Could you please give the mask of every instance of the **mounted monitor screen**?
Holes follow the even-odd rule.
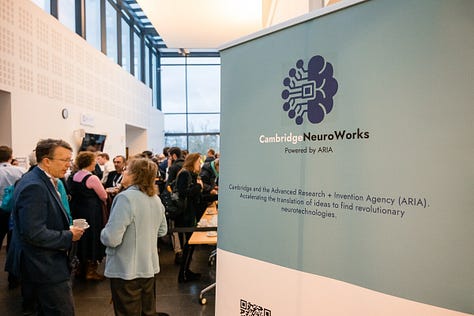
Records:
[[[85,135],[82,141],[81,147],[80,147],[79,151],[85,151],[87,150],[92,151],[103,151],[104,146],[106,137],[106,135],[94,134],[89,133],[85,133]],[[91,148],[93,147],[94,149]]]

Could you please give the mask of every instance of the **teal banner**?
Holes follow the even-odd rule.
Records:
[[[474,159],[474,0],[443,1],[439,0],[407,1],[374,0],[361,3],[222,50],[221,171],[219,209],[219,249],[297,270],[338,280],[406,299],[468,313],[474,313],[474,170],[472,166]]]

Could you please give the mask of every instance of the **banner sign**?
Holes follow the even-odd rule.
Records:
[[[259,310],[262,315],[339,315],[416,315],[465,315],[474,313],[474,138],[474,18],[474,2],[469,0],[444,1],[438,0],[406,1],[375,0],[360,3],[268,34],[222,50],[221,169],[219,207],[218,277],[216,315],[241,315],[248,310]]]

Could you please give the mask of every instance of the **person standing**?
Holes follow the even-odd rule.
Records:
[[[12,242],[7,257],[6,270],[21,277],[22,295],[32,300],[37,306],[30,306],[40,315],[74,315],[74,303],[71,284],[71,273],[68,253],[72,246],[73,241],[79,241],[85,229],[71,226],[56,186],[58,179],[63,177],[71,165],[72,147],[64,140],[47,139],[38,141],[36,148],[37,167],[25,174],[16,186],[14,193],[14,205],[12,213],[13,221],[13,229]]]
[[[167,234],[167,225],[165,215],[165,210],[158,196],[155,181],[157,170],[157,165],[149,159],[143,158],[137,158],[130,161],[123,173],[122,184],[126,189],[117,195],[113,201],[111,215],[108,222],[101,233],[101,241],[106,247],[106,255],[105,276],[110,278],[110,283],[115,315],[156,315],[155,290],[155,276],[160,272],[157,244],[158,238]]]
[[[117,193],[121,184],[123,174],[122,173],[125,166],[126,160],[127,159],[123,156],[119,155],[113,158],[113,162],[115,169],[115,170],[110,172],[108,175],[107,181],[104,185],[105,188],[115,188]]]
[[[184,158],[183,158],[181,149],[178,147],[171,147],[169,151],[168,162],[168,174],[166,182],[166,186],[172,186],[173,181],[176,179],[178,173],[181,169],[184,163]]]
[[[81,264],[80,275],[87,280],[102,281],[105,277],[97,272],[98,264],[103,258],[105,254],[105,248],[100,241],[100,234],[102,229],[105,225],[106,218],[106,214],[104,209],[107,198],[107,194],[99,178],[91,172],[94,171],[96,163],[96,154],[89,151],[83,151],[78,154],[75,160],[75,164],[79,170],[73,176],[70,189],[71,199],[70,206],[73,219],[85,219],[90,226],[86,231],[83,237],[78,243],[77,248],[77,256]]]
[[[4,191],[6,187],[13,185],[20,179],[25,172],[22,168],[15,166],[11,165],[12,157],[13,152],[11,148],[7,146],[0,146],[0,205],[2,204],[4,195]],[[5,236],[9,233],[9,222],[10,214],[11,210],[5,210],[0,208],[0,248],[2,247]],[[10,240],[10,236],[7,236],[7,251]]]
[[[11,198],[4,195],[6,188],[15,184],[22,176],[27,171],[22,168],[12,165],[12,156],[13,152],[11,148],[7,146],[0,146],[0,249],[2,247],[5,235],[7,236],[7,243],[6,250],[8,251],[10,245],[11,235],[11,222],[10,220],[11,208],[3,209],[2,206],[5,199]],[[19,285],[17,277],[10,273],[8,275],[8,286],[11,290]]]
[[[191,153],[186,156],[182,169],[178,173],[176,181],[178,196],[179,196],[178,207],[182,208],[182,212],[175,220],[176,227],[195,227],[197,223],[197,214],[201,213],[202,185],[202,181],[198,177],[201,167],[201,157],[199,153]],[[189,240],[193,232],[187,232],[179,236],[184,244],[183,259],[181,263],[178,278],[179,283],[197,280],[201,275],[190,270],[190,265],[194,249],[194,245],[189,244]]]
[[[184,163],[184,159],[182,156],[182,150],[178,147],[172,147],[169,149],[168,164],[168,173],[166,181],[165,188],[161,194],[162,197],[171,199],[170,193],[175,184],[175,181],[178,173],[181,169]],[[171,235],[171,239],[175,256],[175,263],[180,265],[183,260],[183,255],[182,246],[180,241],[180,237],[178,232],[173,232]],[[175,225],[174,220],[170,220],[170,225],[173,229]]]
[[[114,164],[113,163],[110,159],[108,154],[103,152],[101,152],[97,154],[97,162],[103,169],[103,173],[101,181],[103,185],[104,185],[107,181],[109,173],[115,170]]]
[[[217,158],[212,161],[204,163],[201,168],[200,175],[201,180],[203,185],[202,198],[202,206],[203,212],[209,204],[213,202],[218,200],[218,190],[219,168],[219,158]],[[199,219],[203,214],[198,214]]]
[[[164,147],[162,152],[163,158],[159,163],[159,168],[160,178],[164,180],[162,181],[166,181],[167,175],[168,163],[169,151],[170,147]]]
[[[216,153],[214,149],[210,148],[209,148],[206,155],[206,159],[205,159],[204,163],[207,163],[212,161],[216,159],[215,155]]]

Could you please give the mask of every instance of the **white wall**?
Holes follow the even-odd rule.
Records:
[[[4,91],[0,91],[0,116],[1,120],[0,129],[0,144],[11,144],[11,119],[10,121],[11,113],[11,97],[9,93]]]
[[[11,144],[15,157],[27,156],[40,138],[61,138],[69,142],[76,150],[79,146],[76,131],[82,129],[87,132],[107,135],[104,151],[113,156],[125,153],[127,139],[132,139],[135,143],[144,144],[142,150],[161,152],[164,143],[163,130],[163,114],[152,106],[152,90],[87,43],[86,41],[62,25],[54,18],[28,0],[2,0],[0,4],[0,90],[11,92],[11,119],[1,113],[0,125],[11,121]],[[126,136],[126,125],[143,129],[139,141]],[[86,125],[82,124],[80,118],[85,113],[93,124]],[[69,109],[69,117],[63,120],[61,113],[62,108]]]
[[[127,137],[125,140],[127,144],[128,150],[128,154],[131,156],[141,153],[146,147],[147,144],[143,142],[144,137],[142,136],[147,132],[143,129],[127,125],[126,128],[126,133]]]

